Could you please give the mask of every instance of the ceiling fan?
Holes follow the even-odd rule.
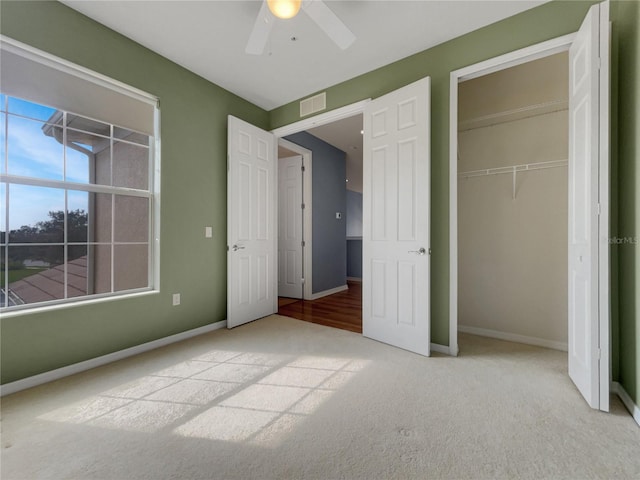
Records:
[[[355,40],[355,36],[325,3],[321,0],[263,0],[263,1],[245,50],[246,54],[258,55],[262,54],[272,28],[277,18],[287,19],[292,18],[302,9],[342,50],[347,49]]]

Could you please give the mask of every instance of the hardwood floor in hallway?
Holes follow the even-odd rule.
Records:
[[[284,298],[279,298],[278,314],[309,322],[359,333],[362,333],[362,283],[348,280],[348,290],[324,297],[317,300],[296,300]]]

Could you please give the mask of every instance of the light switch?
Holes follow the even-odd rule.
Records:
[[[212,238],[212,227],[208,226],[206,227],[205,228],[205,237],[208,238]]]

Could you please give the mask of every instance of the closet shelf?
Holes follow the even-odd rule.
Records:
[[[460,121],[458,131],[461,132],[524,119],[556,112],[568,110],[568,100],[553,100],[547,102],[531,105],[480,116]]]
[[[516,165],[512,166],[491,168],[487,169],[462,172],[458,174],[459,178],[470,178],[494,175],[509,174],[513,174],[512,189],[512,198],[516,200],[516,185],[517,173],[538,170],[562,167],[568,166],[568,159],[559,160],[526,164]]]

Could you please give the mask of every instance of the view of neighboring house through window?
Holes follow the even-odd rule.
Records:
[[[152,229],[153,207],[152,168],[152,137],[116,125],[7,95],[0,93],[0,287],[0,309],[17,309],[38,304],[148,289],[152,286]]]

